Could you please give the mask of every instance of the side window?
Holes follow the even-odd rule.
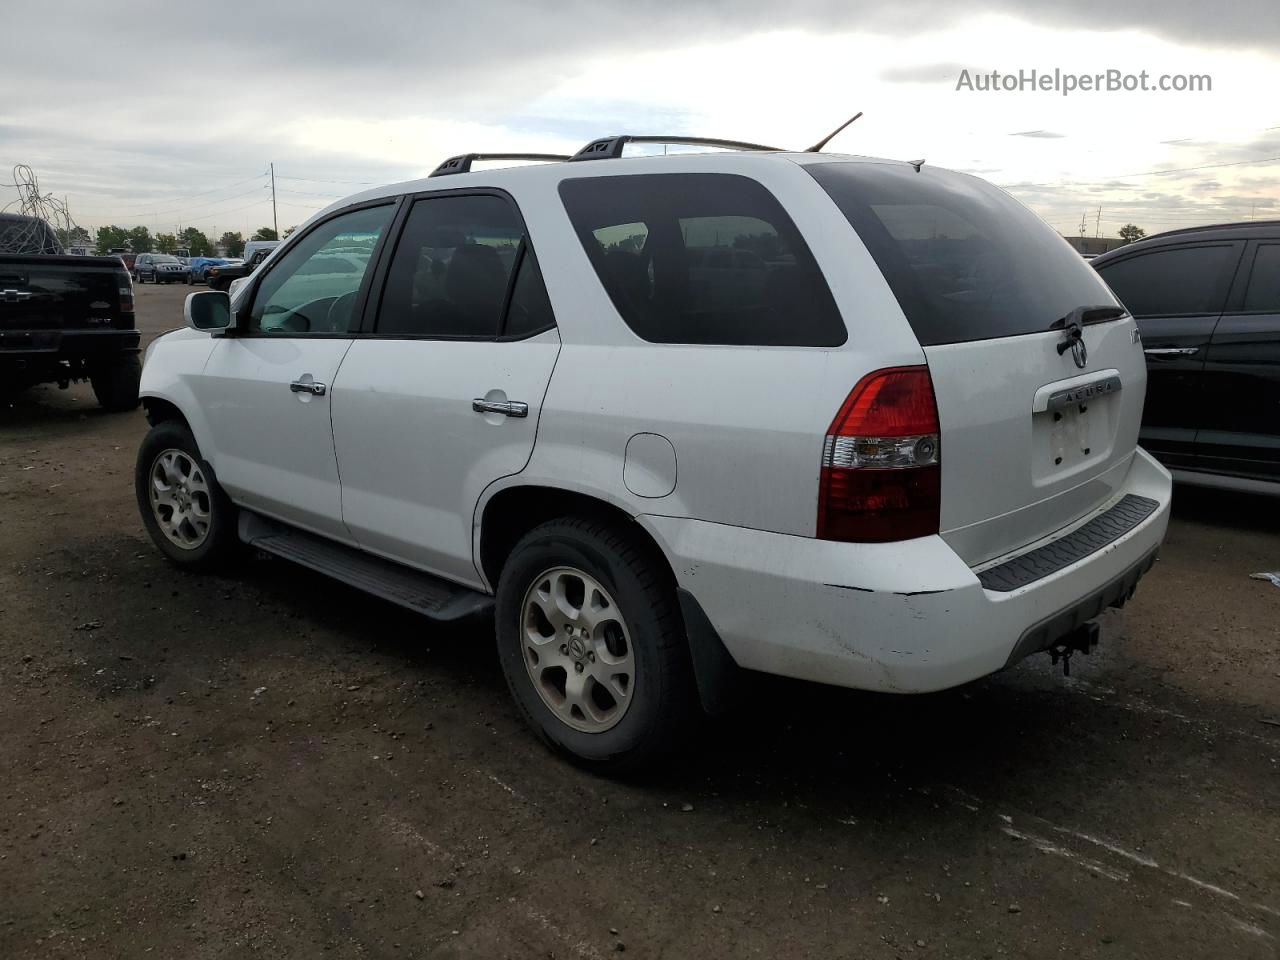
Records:
[[[356,298],[379,239],[394,215],[394,203],[354,211],[334,218],[313,229],[280,258],[265,276],[256,292],[250,315],[250,331],[264,334],[286,336],[349,331]]]
[[[1228,269],[1236,258],[1236,248],[1228,243],[1209,246],[1184,247],[1152,251],[1102,266],[1099,272],[1118,298],[1135,317],[1208,314],[1220,312],[1230,277]]]
[[[845,328],[824,277],[799,231],[776,199],[762,184],[748,177],[725,174],[655,174],[567,179],[560,184],[560,196],[592,265],[622,318],[637,335],[652,342],[776,346],[838,346],[847,340]]]
[[[381,336],[486,339],[496,338],[501,332],[502,313],[512,275],[521,251],[524,229],[510,202],[492,195],[434,197],[417,201],[410,212],[389,268],[375,331]]]
[[[526,245],[521,257],[508,308],[503,337],[510,339],[519,339],[552,328],[555,324],[552,306],[543,281],[542,275],[532,248]]]
[[[1244,312],[1280,313],[1280,244],[1272,243],[1258,246],[1253,261],[1252,269],[1243,305]]]

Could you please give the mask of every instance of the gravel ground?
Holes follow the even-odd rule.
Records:
[[[168,567],[144,536],[132,497],[132,464],[144,417],[100,413],[87,387],[35,389],[0,415],[0,911],[0,957],[606,957],[1013,957],[1276,958],[1280,938],[1280,589],[1247,575],[1280,568],[1280,512],[1273,501],[1179,490],[1165,552],[1127,609],[1105,615],[1101,651],[1075,660],[1070,679],[1039,656],[1009,672],[946,694],[894,699],[775,680],[761,684],[757,706],[700,731],[689,754],[646,782],[604,782],[550,757],[522,726],[508,698],[484,623],[443,629],[284,562],[254,559],[230,577],[195,578]],[[186,287],[138,289],[140,324],[149,336],[177,324]]]

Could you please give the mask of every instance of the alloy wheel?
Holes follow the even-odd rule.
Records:
[[[211,492],[202,468],[190,454],[175,448],[163,450],[153,461],[150,473],[149,492],[151,508],[158,525],[168,539],[182,549],[193,550],[201,546],[208,537],[211,519]]]
[[[541,699],[563,723],[580,732],[602,733],[620,722],[630,705],[635,682],[635,656],[628,628],[614,599],[598,580],[576,567],[560,566],[548,570],[535,578],[523,598],[519,631],[526,668]]]

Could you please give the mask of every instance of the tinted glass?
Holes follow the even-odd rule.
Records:
[[[251,314],[250,329],[263,333],[283,335],[346,332],[350,327],[354,303],[379,238],[393,215],[394,206],[390,204],[356,211],[326,221],[302,238],[278,260],[266,275],[256,293]]]
[[[499,334],[502,310],[524,230],[510,203],[497,196],[461,196],[420,200],[414,204],[392,260],[379,313],[377,332],[384,335],[453,338],[494,338]]]
[[[1098,270],[1114,292],[1135,317],[1217,313],[1222,310],[1228,279],[1226,268],[1236,255],[1232,245],[1218,245],[1162,249],[1099,265]]]
[[[1252,312],[1280,313],[1280,244],[1265,244],[1257,248],[1245,297],[1244,310]]]
[[[513,288],[503,333],[506,338],[518,339],[551,328],[555,323],[551,305],[536,258],[531,247],[526,246],[522,256]]]
[[[619,313],[635,333],[651,342],[754,345],[837,346],[846,341],[846,331],[824,278],[795,225],[769,191],[750,177],[722,174],[658,174],[572,179],[561,182],[560,195],[590,260]]]
[[[981,340],[1040,332],[1079,306],[1113,305],[1115,301],[1094,271],[1055,231],[1007,193],[977,178],[926,167],[918,172],[909,165],[857,162],[834,162],[804,166],[829,194],[860,237],[883,274],[921,344],[928,345]]]

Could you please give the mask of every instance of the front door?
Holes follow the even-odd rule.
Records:
[[[484,488],[494,480],[520,472],[531,457],[542,401],[561,345],[535,256],[513,202],[504,196],[477,194],[418,199],[410,211],[389,266],[373,330],[353,344],[337,377],[333,413],[334,439],[342,482],[343,517],[354,539],[366,549],[470,585],[480,585],[472,550],[473,511]]]
[[[341,498],[331,425],[334,382],[359,320],[371,262],[395,209],[389,203],[341,214],[315,226],[278,258],[251,294],[252,300],[238,319],[237,329],[219,341],[194,388],[210,423],[214,450],[211,459],[219,481],[234,502],[323,535],[350,539],[341,521]]]

